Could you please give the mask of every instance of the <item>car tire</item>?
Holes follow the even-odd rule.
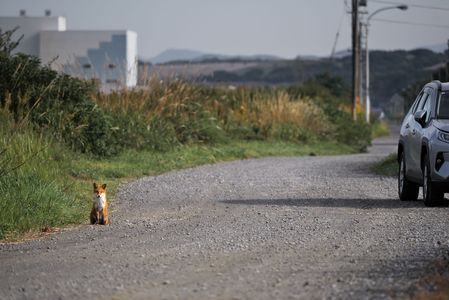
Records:
[[[431,177],[430,166],[430,162],[427,155],[424,157],[423,168],[423,198],[425,206],[434,207],[442,204],[444,197],[444,193],[432,182]]]
[[[399,199],[403,201],[416,201],[418,197],[419,189],[419,185],[408,180],[407,180],[405,172],[406,168],[405,156],[402,152],[400,159],[399,165],[398,182],[398,189]]]

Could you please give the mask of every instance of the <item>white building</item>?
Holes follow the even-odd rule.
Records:
[[[30,17],[22,15],[17,17],[0,17],[0,30],[5,31],[19,27],[14,37],[16,39],[22,35],[24,36],[19,45],[14,52],[21,52],[39,57],[44,65],[50,63],[53,69],[75,76],[88,79],[94,78],[99,80],[104,88],[108,89],[118,87],[134,87],[137,83],[137,33],[127,30],[90,31],[72,30],[66,30],[66,21],[64,17],[49,16],[39,17]]]

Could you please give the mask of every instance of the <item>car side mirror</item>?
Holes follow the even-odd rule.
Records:
[[[419,123],[422,127],[423,126],[425,125],[425,121],[427,112],[425,110],[421,110],[416,112],[415,111],[414,117],[415,121]]]

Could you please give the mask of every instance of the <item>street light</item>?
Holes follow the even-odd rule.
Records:
[[[367,21],[365,25],[365,40],[366,62],[366,75],[365,86],[366,98],[365,102],[366,122],[369,123],[370,121],[370,109],[371,103],[370,105],[369,78],[369,59],[368,38],[368,30],[370,22],[370,21],[374,15],[378,14],[378,13],[386,10],[393,9],[407,10],[409,6],[405,5],[398,5],[396,6],[390,6],[379,9],[375,11],[368,16]]]

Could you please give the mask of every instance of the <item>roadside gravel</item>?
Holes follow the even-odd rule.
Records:
[[[448,207],[426,208],[421,201],[402,202],[397,199],[396,179],[378,176],[370,172],[371,165],[395,150],[395,138],[377,139],[369,153],[343,156],[266,158],[209,165],[136,180],[121,187],[112,206],[112,226],[85,225],[38,240],[0,245],[0,299],[83,299],[87,298],[114,299],[274,299],[377,299],[405,297],[412,294],[432,263],[449,249]]]

